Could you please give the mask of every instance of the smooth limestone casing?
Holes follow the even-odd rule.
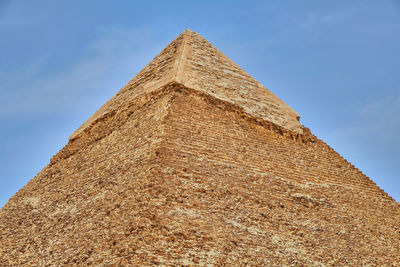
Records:
[[[97,119],[119,108],[137,97],[151,92],[170,82],[177,82],[192,88],[209,94],[217,98],[228,101],[243,108],[247,113],[259,118],[270,121],[286,129],[299,134],[303,133],[303,126],[299,123],[300,116],[291,108],[243,70],[201,36],[193,31],[187,30],[174,40],[141,71],[114,96],[97,111],[81,126],[70,136],[71,139],[75,138],[87,127]]]
[[[102,111],[76,134],[63,149],[52,158],[50,163],[0,210],[0,266],[71,265],[198,265],[232,265],[236,266],[289,265],[400,265],[400,206],[368,178],[305,128],[301,134],[251,113],[246,107],[196,88],[175,81],[142,93],[122,92],[104,107],[112,107],[106,112]],[[154,65],[153,70],[168,72],[168,68]],[[147,78],[161,77],[148,73]]]

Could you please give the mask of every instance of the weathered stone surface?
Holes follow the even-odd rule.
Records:
[[[231,102],[245,109],[249,114],[272,122],[282,127],[297,133],[302,133],[302,126],[299,122],[299,115],[291,108],[243,70],[198,34],[189,30],[187,30],[174,40],[123,88],[105,104],[87,121],[70,136],[71,139],[75,138],[79,133],[97,119],[131,101],[136,97],[153,91],[168,83],[176,81],[189,87],[210,94],[215,97]]]
[[[214,88],[207,76],[207,62],[201,63],[198,70],[186,71],[194,62],[176,66],[173,62],[189,62],[190,55],[208,54],[206,44],[194,44],[202,38],[192,32],[187,32],[175,40],[165,52],[169,55],[144,69],[131,83],[138,91],[130,91],[129,83],[80,129],[41,172],[16,194],[0,211],[0,266],[71,265],[186,265],[268,266],[273,265],[358,265],[395,266],[400,264],[400,206],[372,181],[304,127],[300,133],[260,115],[256,116],[261,110],[220,89]],[[183,42],[194,43],[185,49],[194,49],[190,52],[177,53]],[[172,59],[186,54],[188,59],[177,61]],[[225,82],[239,81],[242,73]]]

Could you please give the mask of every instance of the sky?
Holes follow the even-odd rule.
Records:
[[[374,181],[396,200],[400,200],[400,0],[372,0],[234,1],[102,1],[98,0],[74,1],[0,1],[0,208],[14,194],[47,165],[51,157],[67,144],[69,135],[110,98],[181,32],[188,28],[200,34],[299,113],[303,124]]]

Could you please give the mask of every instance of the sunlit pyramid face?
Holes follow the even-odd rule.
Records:
[[[124,87],[71,135],[68,144],[57,153],[46,167],[13,197],[0,211],[0,266],[70,265],[83,266],[111,265],[126,266],[156,265],[169,266],[208,266],[353,265],[389,266],[399,259],[400,252],[399,233],[400,206],[368,178],[300,123],[296,112],[195,32],[187,30],[174,40]]]

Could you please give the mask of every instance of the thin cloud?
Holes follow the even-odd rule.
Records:
[[[154,50],[146,48],[146,52],[142,51],[145,43],[151,44],[151,34],[145,30],[127,29],[114,27],[99,29],[99,38],[87,45],[85,49],[88,55],[68,68],[46,77],[39,75],[42,70],[47,67],[45,59],[34,62],[27,68],[9,73],[0,73],[3,87],[0,93],[0,118],[6,118],[22,116],[36,117],[47,112],[66,112],[79,103],[84,103],[94,98],[94,93],[104,90],[116,90],[120,88],[109,88],[115,86],[115,75],[128,72],[133,75],[148,61],[149,51]],[[127,82],[130,77],[123,82]]]
[[[398,137],[400,134],[400,96],[392,96],[372,102],[358,108],[355,119],[347,126],[337,130],[334,135],[340,136],[344,138],[352,139],[358,142],[384,150],[395,150],[400,149],[400,141]]]
[[[305,30],[311,30],[325,26],[329,24],[339,23],[345,21],[346,19],[354,14],[354,11],[350,9],[344,9],[336,12],[326,13],[321,13],[311,12],[307,13],[304,17],[299,18],[298,21],[299,27]]]

